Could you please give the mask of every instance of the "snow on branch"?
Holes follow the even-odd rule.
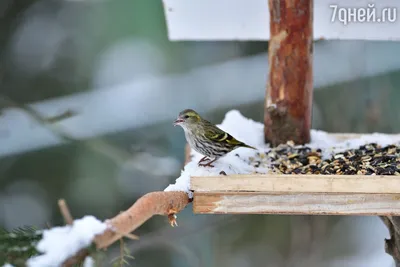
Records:
[[[48,230],[43,230],[43,237],[36,247],[39,252],[44,254],[30,258],[27,262],[27,267],[60,266],[72,266],[77,263],[83,262],[86,257],[90,254],[88,248],[94,243],[97,250],[106,248],[124,236],[130,237],[132,232],[154,215],[164,215],[168,216],[171,226],[177,225],[175,214],[183,210],[189,202],[188,194],[181,192],[153,192],[145,195],[138,200],[127,210],[110,219],[103,222],[92,216],[86,216],[80,219],[74,220],[71,225],[67,225],[62,227],[54,227]]]
[[[68,258],[75,255],[80,249],[88,247],[92,242],[95,236],[102,233],[107,229],[107,225],[92,216],[86,216],[81,219],[75,220],[72,225],[69,225],[61,227],[54,227],[51,229],[43,231],[43,237],[36,247],[39,252],[43,254],[29,259],[27,263],[28,267],[58,266]]]

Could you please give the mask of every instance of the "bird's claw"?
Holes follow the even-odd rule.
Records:
[[[216,159],[212,160],[208,158],[204,157],[203,159],[199,161],[198,166],[205,167],[213,167],[215,166],[210,163],[213,163],[215,160],[216,162]],[[206,159],[210,160],[206,163],[200,163],[202,162],[206,160]]]
[[[214,167],[214,165],[208,163],[206,164],[198,164],[198,166],[203,167]]]
[[[199,161],[198,166],[207,167],[214,167],[214,166],[210,164],[214,161],[210,161],[206,163],[200,163]]]
[[[201,166],[201,163],[209,159],[207,158],[209,157],[205,156],[201,159],[200,160],[198,163],[199,166]]]

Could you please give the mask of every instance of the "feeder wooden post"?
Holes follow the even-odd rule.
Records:
[[[269,75],[266,96],[264,120],[265,130],[265,140],[275,146],[292,140],[297,144],[302,144],[310,142],[311,115],[312,105],[313,73],[312,65],[313,41],[313,0],[269,0],[270,22],[270,37],[268,53],[269,61]]]

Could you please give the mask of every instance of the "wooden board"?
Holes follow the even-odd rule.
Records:
[[[274,175],[270,174],[251,174],[247,175],[211,176],[191,177],[191,190],[198,192],[228,191],[241,192],[268,192],[277,193],[281,192],[292,193],[351,193],[400,194],[400,176],[383,176],[351,175],[282,175],[278,174]]]
[[[264,214],[323,215],[372,215],[391,216],[400,215],[400,194],[336,194],[314,193],[270,193],[232,192],[194,192],[193,212],[201,214]]]
[[[301,214],[352,215],[400,215],[400,177],[393,176],[325,175],[232,175],[228,176],[191,177],[191,188],[194,192],[193,213],[226,213],[237,214]]]

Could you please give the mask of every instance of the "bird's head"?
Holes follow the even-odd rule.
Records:
[[[201,118],[199,114],[193,110],[191,109],[186,109],[182,111],[181,111],[178,116],[176,120],[174,122],[174,126],[176,126],[178,125],[184,128],[189,128],[193,126],[198,124],[201,120]]]

